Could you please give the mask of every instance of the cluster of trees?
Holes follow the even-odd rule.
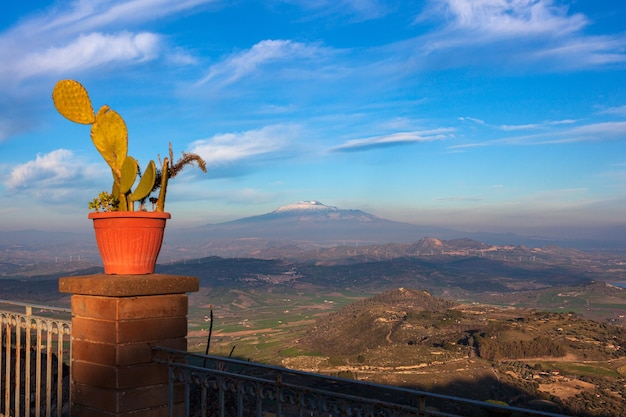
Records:
[[[542,357],[560,357],[565,356],[566,350],[564,346],[548,337],[539,336],[531,340],[507,341],[501,341],[496,338],[480,337],[475,337],[475,341],[479,357],[492,361],[498,361],[504,359],[516,359]]]

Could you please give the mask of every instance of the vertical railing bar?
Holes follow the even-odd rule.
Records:
[[[262,417],[262,386],[261,384],[257,382],[256,385],[256,417]]]
[[[283,400],[282,395],[283,395],[281,387],[282,385],[282,373],[278,372],[277,371],[276,380],[276,392],[277,406],[277,410],[276,417],[282,417],[282,402]]]
[[[168,372],[169,376],[168,387],[168,417],[173,417],[174,413],[174,395],[175,375],[175,371],[171,364],[168,364]]]
[[[41,417],[41,407],[42,403],[41,394],[41,383],[42,365],[41,361],[42,357],[42,319],[36,319],[37,326],[36,333],[37,337],[36,341],[37,345],[36,350],[36,385],[35,389],[36,393],[35,410],[35,417]]]
[[[185,413],[185,417],[189,417],[190,415],[190,400],[191,402],[190,396],[191,398],[190,391],[192,374],[185,374],[184,377],[184,401]]]
[[[208,416],[208,410],[207,387],[208,382],[204,378],[201,383],[201,404],[202,416]]]
[[[53,355],[52,347],[52,328],[50,320],[46,320],[46,325],[47,329],[46,336],[46,398],[46,417],[51,417],[52,391],[52,353]]]
[[[5,354],[5,361],[6,365],[5,372],[5,395],[4,393],[5,401],[5,416],[10,416],[10,399],[11,391],[10,393],[11,367],[13,362],[11,356],[11,340],[12,326],[11,321],[12,315],[7,315],[6,337]]]
[[[21,395],[21,328],[21,320],[20,316],[15,315],[15,360],[14,399],[15,415],[20,417]]]
[[[219,413],[220,417],[225,417],[225,399],[223,383],[223,377],[220,376],[218,379],[218,389],[219,409]]]
[[[24,412],[25,416],[30,416],[30,407],[31,403],[30,399],[31,387],[31,351],[32,345],[31,336],[31,322],[32,318],[30,314],[26,317],[25,338],[26,343],[25,350],[25,399]]]
[[[237,417],[243,417],[243,383],[240,381],[236,383],[236,401],[237,413]]]
[[[57,417],[62,417],[62,409],[63,387],[63,336],[62,327],[60,322],[55,320],[55,325],[57,329],[57,374]]]

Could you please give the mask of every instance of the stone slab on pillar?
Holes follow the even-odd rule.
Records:
[[[188,299],[186,293],[199,291],[199,279],[194,277],[157,274],[141,275],[97,275],[65,277],[59,280],[59,292],[72,294],[72,417],[92,416],[99,417],[164,417],[168,415],[168,371],[166,365],[153,363],[151,346],[162,346],[186,350]]]

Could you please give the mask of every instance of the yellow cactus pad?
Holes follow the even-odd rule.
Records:
[[[121,169],[128,152],[128,134],[125,122],[119,114],[107,106],[102,106],[98,112],[91,129],[91,137],[94,144],[105,160],[110,166],[118,180],[121,178]]]
[[[138,201],[143,199],[147,197],[153,189],[156,179],[156,168],[155,164],[153,160],[151,160],[148,165],[135,190],[131,195],[130,198],[131,201]]]
[[[135,181],[138,174],[138,164],[136,160],[131,156],[127,156],[123,163],[121,170],[121,176],[119,184],[119,189],[121,193],[126,194],[130,191]]]
[[[52,97],[55,107],[60,114],[71,121],[81,124],[92,124],[95,120],[95,114],[88,94],[85,88],[79,82],[72,80],[62,80],[57,82],[52,93]]]

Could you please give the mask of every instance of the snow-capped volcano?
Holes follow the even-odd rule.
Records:
[[[338,242],[384,243],[391,242],[414,242],[425,236],[450,237],[442,229],[387,220],[357,209],[344,209],[324,204],[317,200],[303,200],[295,203],[281,206],[270,212],[218,224],[210,224],[191,230],[185,230],[184,237],[187,242],[192,241],[194,236],[206,240],[208,235],[213,239],[246,239],[246,241],[259,240],[303,242],[315,242],[319,244],[334,244]],[[174,235],[171,230],[169,236]]]
[[[314,200],[308,201],[300,201],[296,203],[280,207],[271,213],[297,212],[302,211],[339,211],[338,207],[332,206],[328,206],[318,201]]]
[[[379,218],[363,211],[354,209],[343,209],[333,206],[326,205],[316,200],[304,200],[295,203],[282,206],[268,213],[244,218],[212,226],[214,232],[227,233],[232,236],[278,239],[313,240],[319,241],[342,240],[388,241],[399,232],[403,235],[402,241],[411,241],[420,236],[414,231],[416,227]]]
[[[283,221],[287,221],[304,223],[313,222],[330,222],[335,224],[339,221],[358,222],[356,223],[371,222],[381,220],[374,216],[360,210],[348,209],[340,209],[334,206],[328,206],[316,200],[306,200],[280,207],[269,213],[259,216],[255,216],[237,220],[236,222],[252,220],[274,220],[279,219]]]

